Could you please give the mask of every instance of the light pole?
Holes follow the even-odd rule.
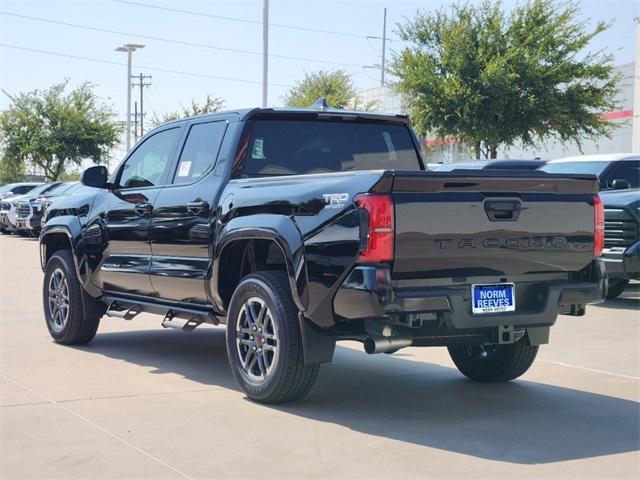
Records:
[[[132,62],[132,53],[137,50],[145,47],[145,45],[139,44],[126,44],[115,49],[118,52],[127,52],[128,59],[127,66],[127,106],[126,121],[127,127],[126,146],[127,154],[130,150],[131,146],[131,84]]]
[[[263,0],[263,27],[262,32],[263,48],[262,93],[262,107],[265,108],[268,102],[268,41],[269,19],[269,0]]]
[[[634,83],[633,109],[632,126],[632,153],[640,153],[640,17],[634,17],[635,27],[635,60]]]

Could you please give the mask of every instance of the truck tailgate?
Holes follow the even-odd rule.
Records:
[[[575,175],[551,175],[540,172],[504,172],[468,171],[464,172],[395,172],[390,186],[395,205],[395,255],[393,267],[393,278],[498,276],[577,271],[588,265],[593,259],[594,212],[593,197],[599,189],[596,177]]]

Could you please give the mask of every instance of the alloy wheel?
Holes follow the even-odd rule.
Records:
[[[60,268],[56,268],[51,276],[49,280],[48,297],[48,303],[50,315],[49,323],[54,331],[61,332],[66,326],[69,316],[69,307],[70,307],[68,282],[64,271]]]
[[[257,297],[251,297],[244,303],[236,320],[236,342],[237,352],[242,368],[249,379],[257,383],[263,383],[273,371],[278,359],[278,330],[270,309],[263,300]]]

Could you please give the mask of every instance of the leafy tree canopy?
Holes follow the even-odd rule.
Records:
[[[333,71],[321,71],[309,73],[305,73],[304,80],[296,82],[295,86],[291,88],[284,98],[285,105],[289,107],[310,108],[314,101],[321,97],[325,97],[330,108],[343,109],[348,108],[358,110],[372,110],[376,108],[375,102],[371,102],[363,103],[358,95],[349,75],[340,69]]]
[[[193,98],[190,106],[181,106],[181,111],[170,112],[160,117],[154,116],[153,121],[154,127],[164,123],[192,116],[216,112],[223,109],[225,103],[223,99],[207,95],[204,104],[198,104]]]
[[[87,81],[66,95],[67,81],[54,85],[47,90],[38,90],[13,96],[7,94],[11,99],[11,106],[0,114],[0,141],[3,151],[1,170],[7,172],[23,172],[28,163],[41,168],[48,180],[56,180],[71,166],[80,166],[86,158],[97,164],[107,160],[109,151],[117,144],[121,128],[114,119],[115,115],[108,106],[100,102],[93,90],[93,85]]]
[[[591,39],[609,27],[601,21],[589,32],[585,22],[578,20],[579,10],[576,3],[547,0],[534,0],[524,3],[509,14],[503,12],[501,2],[487,1],[478,6],[460,4],[432,13],[418,12],[415,18],[400,25],[400,37],[410,44],[394,57],[390,71],[399,78],[396,86],[409,110],[416,128],[420,134],[433,133],[442,137],[447,135],[461,138],[467,146],[474,147],[478,159],[481,153],[495,159],[498,146],[508,146],[520,141],[527,146],[552,136],[563,142],[576,141],[579,146],[582,139],[611,134],[614,125],[601,117],[602,112],[616,108],[614,99],[619,78],[613,75],[612,56],[603,52],[586,52]]]

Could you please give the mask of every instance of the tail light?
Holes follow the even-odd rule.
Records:
[[[594,195],[594,242],[593,251],[595,258],[601,255],[604,247],[605,237],[605,228],[604,207],[601,199],[598,195]]]
[[[355,197],[355,203],[368,213],[368,232],[366,246],[362,249],[357,262],[368,263],[391,262],[394,256],[394,205],[391,195],[383,194],[366,194]]]

